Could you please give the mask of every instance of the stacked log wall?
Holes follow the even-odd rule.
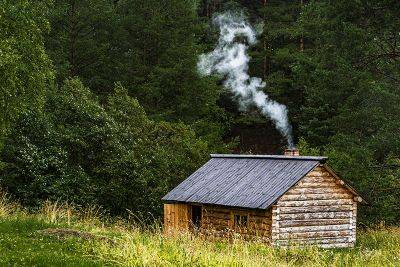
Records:
[[[293,187],[280,198],[272,208],[272,241],[274,245],[286,246],[292,244],[314,244],[319,246],[328,248],[333,247],[350,247],[354,246],[356,239],[356,225],[357,201],[353,193],[343,186],[343,182],[333,175],[322,165],[320,165],[310,172]]]
[[[271,233],[272,214],[271,209],[267,210],[241,209],[231,208],[220,206],[204,205],[202,214],[203,214],[201,227],[204,232],[216,236],[222,236],[234,234],[238,234],[245,239],[260,238],[270,241]],[[243,215],[247,216],[247,227],[236,227],[234,224],[234,215]]]

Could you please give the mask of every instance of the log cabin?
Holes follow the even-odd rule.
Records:
[[[246,239],[259,238],[275,246],[304,245],[311,244],[326,248],[354,247],[356,240],[357,203],[367,203],[353,188],[342,180],[326,163],[327,157],[300,156],[297,150],[286,150],[284,155],[240,155],[212,154],[209,161],[161,199],[164,201],[164,233],[169,234],[185,231],[199,231],[206,234],[220,237],[238,234]]]

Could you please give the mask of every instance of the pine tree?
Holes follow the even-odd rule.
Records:
[[[305,139],[313,146],[321,148],[331,157],[331,164],[370,198],[372,207],[362,213],[364,217],[368,216],[368,221],[378,221],[385,216],[387,222],[393,223],[399,219],[394,202],[399,196],[400,183],[393,175],[399,172],[400,146],[400,124],[398,119],[400,112],[398,102],[400,98],[399,88],[400,82],[400,37],[398,27],[400,23],[400,4],[389,1],[332,2],[328,1],[312,1],[305,9],[301,19],[301,26],[308,44],[300,61],[297,74],[304,83],[306,91],[300,130]]]
[[[54,8],[51,9],[51,32],[47,35],[46,42],[47,52],[53,61],[56,67],[58,83],[61,84],[67,77],[80,77],[85,84],[98,94],[106,94],[111,92],[114,82],[118,81],[118,75],[116,75],[116,63],[113,56],[117,52],[114,41],[115,37],[114,34],[118,29],[117,18],[115,12],[114,4],[112,0],[55,0]]]

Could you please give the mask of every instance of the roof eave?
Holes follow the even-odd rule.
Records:
[[[166,204],[178,204],[197,205],[202,205],[219,206],[229,208],[237,209],[254,210],[266,210],[270,208],[271,208],[272,205],[269,206],[265,208],[263,207],[253,207],[241,206],[237,205],[237,206],[230,205],[218,204],[202,202],[191,202],[180,200],[170,200],[162,199],[162,201]]]
[[[361,194],[356,191],[352,186],[347,183],[342,179],[339,176],[333,169],[326,164],[323,164],[323,165],[328,172],[337,179],[338,179],[341,181],[343,181],[343,186],[345,187],[356,196],[360,198],[361,199],[357,201],[360,202],[362,204],[368,205],[369,204],[365,199],[365,198],[361,196]]]

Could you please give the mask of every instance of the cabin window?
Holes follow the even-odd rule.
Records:
[[[244,228],[242,227],[247,227],[248,217],[247,215],[240,215],[236,214],[235,216],[234,214],[234,226],[237,227]]]
[[[201,223],[202,211],[202,207],[200,206],[192,206],[191,222],[193,227],[198,229],[199,227],[200,229]]]

